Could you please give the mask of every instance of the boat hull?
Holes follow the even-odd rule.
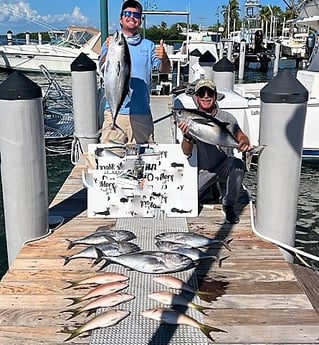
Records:
[[[61,48],[57,49],[50,46],[46,47],[44,46],[36,46],[30,47],[24,46],[0,47],[0,68],[5,69],[12,69],[27,72],[41,72],[40,66],[43,65],[51,72],[56,73],[65,73],[67,74],[71,72],[71,64],[83,50],[74,49],[70,51]],[[97,63],[98,56],[89,52],[87,54],[93,61]]]

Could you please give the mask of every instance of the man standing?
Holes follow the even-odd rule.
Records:
[[[235,224],[239,222],[239,218],[234,210],[234,206],[237,201],[245,171],[244,162],[233,155],[233,149],[205,143],[192,137],[188,132],[188,125],[184,122],[180,122],[178,126],[184,134],[181,146],[185,155],[191,155],[193,149],[193,145],[197,144],[198,164],[198,177],[199,201],[201,201],[208,188],[218,181],[222,181],[226,183],[226,192],[222,199],[222,209],[225,216],[226,223]],[[250,143],[248,138],[242,131],[239,126],[237,121],[233,115],[220,109],[216,103],[217,97],[217,90],[214,82],[207,79],[200,79],[195,86],[195,93],[193,98],[198,110],[206,113],[222,122],[227,123],[227,127],[238,142],[237,150],[244,152],[251,149]]]
[[[170,62],[163,46],[163,42],[156,48],[154,43],[147,39],[143,39],[138,32],[142,22],[142,6],[140,2],[135,0],[127,0],[123,3],[120,15],[120,26],[128,44],[131,60],[131,70],[130,91],[125,99],[117,117],[117,124],[118,128],[111,129],[112,119],[110,109],[108,104],[106,104],[104,115],[104,121],[102,129],[101,143],[106,143],[111,140],[124,143],[143,143],[154,142],[154,128],[150,105],[151,82],[152,68],[164,73],[170,72]],[[99,62],[102,67],[107,53],[108,38],[102,47]]]

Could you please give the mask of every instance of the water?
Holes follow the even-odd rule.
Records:
[[[296,240],[296,246],[305,251],[315,255],[319,255],[319,161],[303,161],[300,185],[300,191],[298,203],[298,208]],[[58,191],[73,167],[70,161],[70,155],[57,155],[55,156],[47,156],[47,164],[49,201],[51,201]],[[7,269],[7,260],[4,219],[2,203],[2,195],[0,195],[0,279]],[[244,78],[245,82],[268,82],[272,77],[272,72],[270,68],[266,73],[259,73],[257,65],[256,68],[253,67],[245,71]],[[253,167],[250,172],[245,175],[245,184],[251,192],[253,198],[255,200],[257,169]],[[55,76],[60,85],[69,90],[71,84],[71,80],[70,76]],[[30,74],[26,75],[32,80],[41,86],[46,84],[46,79],[40,74]],[[294,60],[281,62],[279,68],[288,68],[294,76],[296,71]],[[7,73],[0,73],[0,83],[7,77]]]

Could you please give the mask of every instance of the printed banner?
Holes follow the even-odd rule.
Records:
[[[90,144],[88,150],[91,166],[95,165],[93,169],[88,169],[85,184],[88,188],[88,217],[112,218],[131,217],[153,217],[156,212],[162,212],[169,217],[194,217],[198,215],[197,170],[196,150],[188,160],[183,153],[179,144],[114,145],[108,144]]]

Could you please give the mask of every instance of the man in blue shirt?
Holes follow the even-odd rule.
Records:
[[[150,106],[151,80],[152,69],[156,69],[161,72],[166,73],[170,72],[170,62],[163,46],[163,42],[156,48],[154,43],[147,39],[143,39],[138,33],[142,20],[142,5],[137,0],[128,0],[123,3],[120,16],[120,26],[128,44],[131,60],[131,69],[130,92],[126,97],[117,117],[116,123],[119,128],[111,129],[112,117],[108,103],[105,108],[101,139],[101,143],[108,143],[110,140],[125,143],[145,143],[154,142],[154,129],[152,116]],[[103,65],[107,52],[107,48],[109,37],[103,45],[99,60],[101,66]]]

